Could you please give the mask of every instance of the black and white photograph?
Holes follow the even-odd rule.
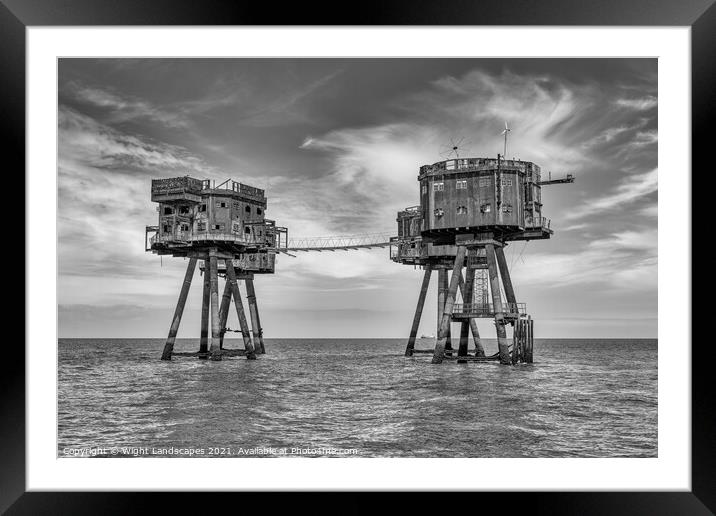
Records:
[[[57,458],[316,458],[659,458],[658,405],[658,59],[652,57],[606,58],[292,57],[181,58],[66,57],[57,59]]]

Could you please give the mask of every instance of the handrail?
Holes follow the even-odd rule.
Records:
[[[495,313],[494,307],[494,303],[457,303],[453,305],[453,314],[458,315],[469,315],[473,314],[490,315]],[[503,313],[514,314],[526,314],[526,303],[513,303],[503,302]]]
[[[250,244],[268,244],[270,239],[270,235],[259,236],[230,233],[213,233],[213,232],[198,234],[190,234],[187,232],[178,232],[175,234],[166,234],[162,235],[156,234],[150,238],[150,244],[169,242],[185,243],[207,241],[227,241],[240,242]]]
[[[311,251],[364,248],[375,247],[385,247],[389,245],[393,233],[371,233],[373,234],[351,235],[328,236],[322,237],[302,237],[289,239],[288,243],[287,250],[292,251]]]

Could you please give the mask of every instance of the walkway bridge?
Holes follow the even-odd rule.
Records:
[[[384,248],[390,246],[390,240],[395,234],[388,232],[353,235],[310,237],[302,237],[289,239],[286,247],[280,247],[278,251],[288,254],[299,251],[308,252],[312,251],[317,252],[327,251],[334,252],[338,250],[346,251],[351,250],[379,248]]]

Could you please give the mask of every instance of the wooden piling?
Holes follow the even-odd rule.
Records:
[[[171,360],[174,345],[181,320],[197,262],[197,258],[190,258],[187,268],[177,304],[168,335],[161,358],[163,360]]]
[[[513,339],[513,362],[516,363],[522,360],[524,353],[524,347],[526,331],[526,320],[522,319],[517,319],[514,324]]]
[[[206,359],[208,351],[208,335],[209,327],[210,305],[210,268],[208,254],[204,260],[204,270],[202,304],[200,337],[199,358]]]
[[[254,345],[256,353],[265,354],[265,350],[263,342],[262,331],[259,317],[255,291],[253,281],[253,279],[249,278],[245,279],[247,294],[247,298],[249,306]]]
[[[458,245],[452,275],[447,294],[442,318],[437,337],[432,363],[435,364],[441,363],[444,357],[445,347],[448,332],[457,291],[459,283],[460,273],[463,267],[466,251],[466,247],[462,245]]]
[[[527,321],[526,330],[527,334],[525,340],[525,346],[524,361],[527,363],[533,363],[533,319],[529,318]]]
[[[227,277],[225,284],[220,307],[219,311],[220,317],[220,349],[223,349],[224,340],[226,329],[231,298],[231,287]]]
[[[227,279],[230,284],[239,323],[246,352],[247,359],[256,359],[254,346],[251,340],[250,332],[247,321],[235,272],[231,260],[226,260],[227,264]]]
[[[500,290],[500,283],[495,252],[495,246],[492,244],[485,245],[491,291],[493,302],[493,308],[495,315],[495,322],[500,360],[501,364],[508,365],[512,363],[512,358],[510,354],[510,347],[507,339],[505,326],[504,311]]]
[[[216,254],[216,249],[211,249],[209,253],[210,277],[211,323],[211,333],[210,356],[211,360],[220,361],[222,358],[220,347],[220,327],[219,306],[218,283],[218,262]]]
[[[405,352],[405,356],[412,356],[415,344],[417,334],[428,289],[432,271],[432,267],[426,264],[420,292],[409,337]]]

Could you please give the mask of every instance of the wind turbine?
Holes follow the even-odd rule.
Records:
[[[508,126],[507,122],[505,120],[505,128],[502,132],[501,134],[504,135],[504,148],[503,159],[507,159],[506,158],[507,138],[508,134],[511,130]]]

